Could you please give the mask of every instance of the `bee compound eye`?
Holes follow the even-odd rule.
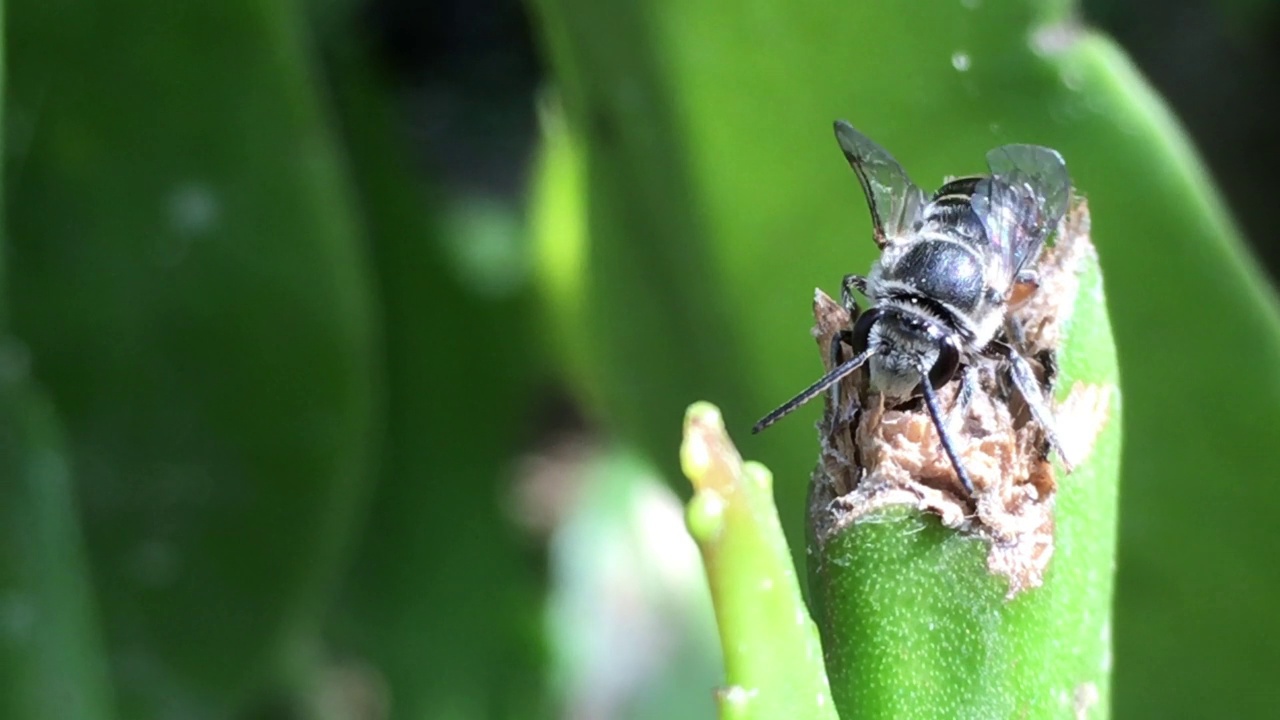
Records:
[[[867,349],[871,330],[881,316],[881,310],[877,308],[872,308],[859,316],[852,329],[851,345],[855,354],[860,353]]]
[[[952,342],[942,342],[940,346],[939,356],[930,370],[928,379],[931,386],[936,389],[940,388],[952,379],[958,370],[960,357],[959,351]]]

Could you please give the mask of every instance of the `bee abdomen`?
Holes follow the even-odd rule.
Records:
[[[976,175],[956,178],[942,185],[932,196],[931,202],[937,202],[949,197],[954,197],[961,200],[967,204],[976,190],[977,186],[986,176]]]

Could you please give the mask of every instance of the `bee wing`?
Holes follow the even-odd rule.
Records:
[[[847,121],[837,120],[834,125],[836,137],[847,160],[857,176],[865,194],[874,226],[874,236],[877,246],[882,248],[891,240],[909,232],[921,217],[926,203],[925,194],[912,182],[904,169],[886,150],[856,130]]]
[[[1056,229],[1068,207],[1071,182],[1064,160],[1056,150],[1034,145],[1007,145],[991,150],[986,156],[991,175],[978,183],[971,201],[972,208],[983,223],[990,242],[1000,249],[1011,278],[1016,277],[1026,265],[1037,257],[1046,240]]]

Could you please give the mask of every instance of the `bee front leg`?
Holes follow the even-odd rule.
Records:
[[[841,283],[841,303],[849,314],[851,325],[859,319],[861,312],[854,290],[866,295],[867,282],[865,277],[853,274],[843,276]],[[854,334],[850,328],[839,332],[833,337],[830,348],[831,368],[837,367],[844,362],[842,348],[846,343],[854,349],[855,354],[862,352],[866,347],[856,347]],[[838,383],[831,387],[832,409],[838,414],[841,406],[840,387]],[[853,406],[849,418],[858,408]],[[841,421],[850,419],[842,416]]]
[[[854,274],[844,275],[841,284],[841,296],[842,304],[849,313],[852,321],[856,320],[860,312],[858,303],[853,291],[856,290],[865,296],[867,291],[867,281],[865,277]]]
[[[1024,269],[1015,276],[1008,300],[1010,305],[1015,307],[1024,303],[1039,290],[1039,274],[1033,269]]]

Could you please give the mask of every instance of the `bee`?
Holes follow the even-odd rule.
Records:
[[[836,139],[861,185],[870,210],[874,240],[881,253],[866,276],[846,275],[841,282],[842,301],[855,321],[832,342],[835,368],[752,427],[756,434],[865,365],[869,367],[869,386],[895,403],[922,396],[942,446],[965,490],[973,494],[973,485],[943,418],[936,392],[963,370],[957,403],[963,403],[976,383],[971,371],[979,365],[1002,368],[1025,401],[1035,421],[1043,428],[1048,442],[1070,472],[1070,463],[1062,451],[1046,392],[1020,348],[1022,332],[1010,320],[1010,305],[1039,287],[1035,266],[1041,250],[1067,211],[1072,183],[1062,156],[1050,148],[1023,144],[1003,145],[986,153],[989,174],[950,179],[929,197],[911,180],[905,170],[888,152],[844,121],[834,122]],[[854,289],[872,301],[872,308],[860,313]],[[840,360],[844,343],[854,349],[852,358]]]

